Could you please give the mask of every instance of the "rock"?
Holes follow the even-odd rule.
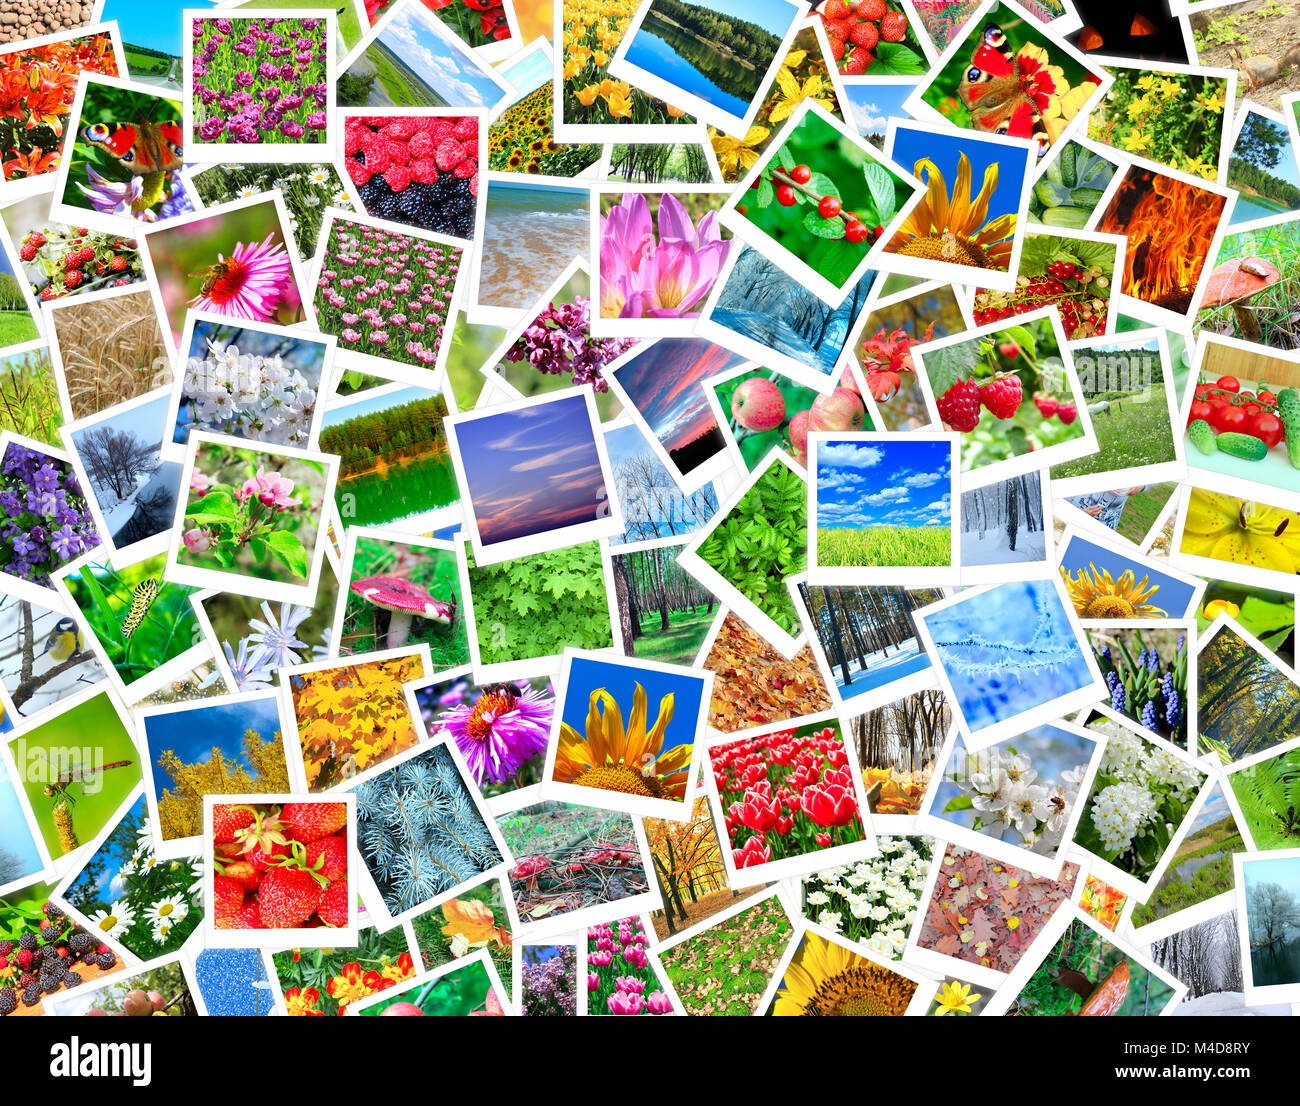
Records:
[[[11,25],[17,23],[19,18],[18,13],[11,11],[0,11],[0,24]]]

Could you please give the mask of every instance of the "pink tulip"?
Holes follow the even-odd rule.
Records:
[[[620,991],[616,991],[607,998],[607,1004],[611,1013],[618,1015],[637,1015],[646,1004],[639,994],[627,994]]]

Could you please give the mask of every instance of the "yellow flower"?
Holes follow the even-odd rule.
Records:
[[[1183,553],[1291,574],[1300,570],[1300,516],[1293,512],[1247,500],[1194,488],[1190,495],[1181,547]]]
[[[1196,104],[1211,114],[1219,114],[1223,111],[1225,102],[1225,89],[1221,86],[1212,93],[1203,93],[1197,97]]]
[[[1169,78],[1165,78],[1157,81],[1157,89],[1160,95],[1166,98],[1172,99],[1181,95],[1184,90],[1184,87],[1181,82]]]
[[[889,252],[981,268],[1005,269],[1009,262],[1017,216],[1010,213],[986,223],[989,202],[997,187],[998,164],[995,160],[986,168],[981,191],[971,199],[971,164],[963,152],[959,155],[958,176],[950,200],[946,181],[937,166],[928,159],[917,160],[913,175],[925,178],[928,193],[913,210],[888,248]]]
[[[814,933],[808,933],[788,968],[775,998],[773,1014],[778,1016],[902,1016],[916,991],[916,983]]]
[[[664,737],[673,717],[674,697],[671,692],[662,696],[654,726],[647,731],[648,699],[642,684],[635,683],[632,710],[626,731],[616,699],[601,687],[590,693],[585,737],[563,722],[553,776],[556,781],[643,796],[676,799],[685,798],[687,778],[694,748],[691,742],[679,744],[664,753]]]
[[[685,114],[683,110],[672,105],[666,105],[666,109],[669,116],[673,118],[680,118]]]
[[[628,94],[616,89],[607,99],[609,114],[615,118],[630,118],[632,114],[632,106]]]
[[[1203,618],[1212,622],[1221,612],[1235,619],[1240,613],[1240,607],[1236,604],[1226,600],[1218,599],[1205,604],[1202,611]]]
[[[945,982],[935,1000],[938,1006],[934,1016],[942,1016],[948,1014],[970,1014],[973,1010],[973,1004],[982,998],[982,994],[971,994],[971,986],[954,980]]]
[[[1151,90],[1156,80],[1155,75],[1148,73],[1135,82],[1137,88],[1147,91]]]
[[[580,104],[585,107],[590,107],[596,98],[598,91],[597,86],[592,85],[583,89],[575,90],[575,94]]]
[[[1006,925],[1009,929],[1014,930],[1020,925],[1020,920],[1017,916],[1012,916],[1007,919]]]
[[[778,72],[776,80],[779,98],[767,115],[771,123],[778,123],[789,117],[803,100],[810,99],[833,113],[837,108],[832,89],[819,73],[812,74],[802,84],[789,67],[782,67]]]
[[[753,167],[759,159],[760,153],[753,148],[762,145],[769,137],[771,132],[768,128],[752,124],[743,139],[737,139],[729,135],[719,133],[713,128],[709,128],[709,136],[724,179],[731,179],[731,175],[739,170],[743,172]]]
[[[1144,152],[1149,147],[1149,139],[1138,131],[1131,131],[1121,140],[1121,144],[1127,151],[1138,153]]]
[[[1217,179],[1217,172],[1213,166],[1205,163],[1200,156],[1193,158],[1185,158],[1181,167],[1184,172],[1190,175],[1194,175],[1209,180]]]
[[[1151,106],[1149,99],[1144,96],[1130,101],[1125,110],[1130,121],[1135,121],[1150,110]]]
[[[1166,611],[1145,602],[1159,590],[1159,584],[1148,586],[1150,576],[1144,576],[1140,583],[1135,583],[1135,572],[1129,568],[1116,580],[1105,569],[1099,570],[1090,562],[1088,568],[1079,570],[1077,579],[1072,579],[1068,570],[1061,565],[1060,572],[1076,613],[1085,618],[1110,619],[1145,617],[1170,617]]]

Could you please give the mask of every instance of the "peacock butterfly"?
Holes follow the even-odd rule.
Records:
[[[137,177],[180,169],[183,165],[182,149],[183,135],[181,126],[174,122],[148,123],[125,123],[114,122],[92,124],[81,128],[84,141],[109,153],[124,167]]]
[[[990,23],[984,27],[977,46],[958,86],[958,95],[969,110],[975,127],[980,130],[1014,137],[1034,139],[1038,144],[1040,157],[1047,151],[1050,139],[1041,113],[1051,96],[1040,88],[1045,73],[1038,65],[1013,54],[1005,34],[998,25]]]

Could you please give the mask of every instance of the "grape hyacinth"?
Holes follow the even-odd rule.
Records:
[[[1110,693],[1112,710],[1142,724],[1148,731],[1175,741],[1186,739],[1186,721],[1182,708],[1182,699],[1186,696],[1188,656],[1185,634],[1179,634],[1172,659],[1164,662],[1156,645],[1147,646],[1140,631],[1116,631],[1104,636],[1111,639],[1103,643],[1094,643],[1094,654]],[[1128,634],[1138,646],[1137,654],[1131,653],[1125,640]]]

